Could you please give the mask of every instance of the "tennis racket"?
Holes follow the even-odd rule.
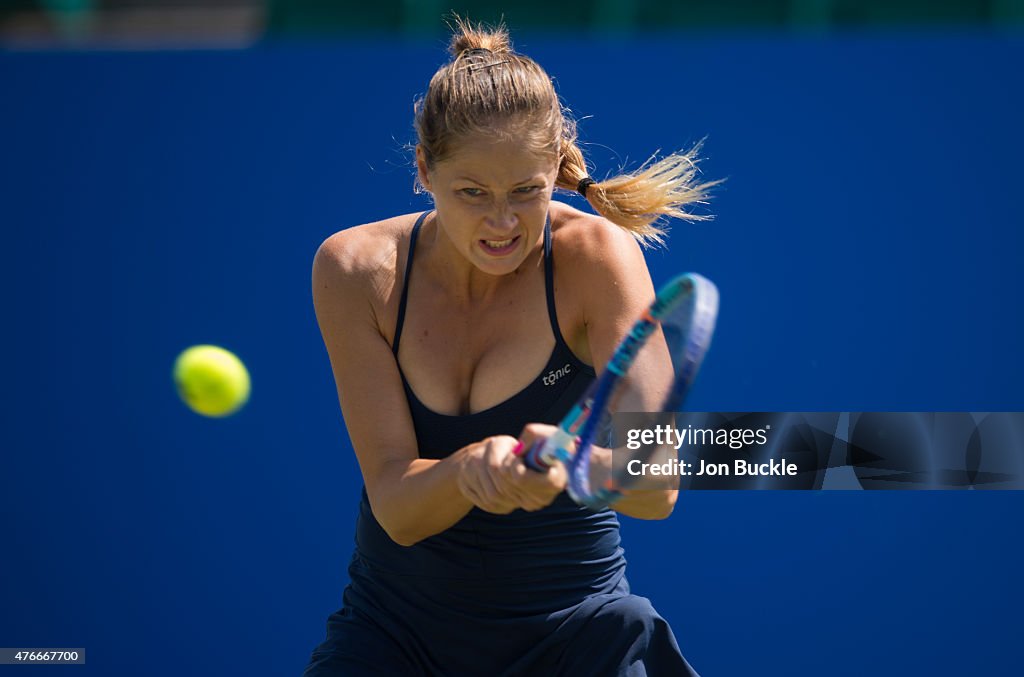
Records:
[[[689,273],[674,278],[660,289],[655,298],[617,347],[605,370],[559,424],[557,432],[532,446],[522,457],[526,465],[535,471],[545,471],[557,462],[565,463],[568,473],[568,494],[579,504],[595,510],[606,508],[622,495],[620,490],[629,486],[630,478],[621,470],[609,469],[597,484],[591,476],[591,453],[596,442],[612,447],[610,418],[612,413],[630,411],[679,412],[710,346],[718,312],[719,294],[714,284],[700,275]]]

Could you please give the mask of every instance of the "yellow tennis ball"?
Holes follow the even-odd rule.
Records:
[[[179,396],[194,412],[211,417],[221,417],[230,415],[242,407],[248,400],[251,386],[248,370],[239,358],[228,350],[214,345],[197,345],[184,350],[176,359],[173,370],[173,377]]]

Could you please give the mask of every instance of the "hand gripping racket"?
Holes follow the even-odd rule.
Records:
[[[672,412],[680,410],[710,345],[718,313],[719,295],[714,284],[700,275],[689,273],[674,278],[660,289],[654,300],[617,347],[605,370],[559,424],[557,432],[532,446],[523,456],[526,466],[543,472],[556,462],[565,463],[568,473],[568,493],[575,502],[595,510],[607,507],[622,495],[616,488],[627,485],[627,478],[613,473],[597,488],[591,488],[590,463],[593,444],[608,432],[608,419],[613,411],[622,411],[628,391],[637,387],[628,383],[627,375],[635,364],[642,360],[647,375],[659,382],[657,390],[661,403],[657,411]]]

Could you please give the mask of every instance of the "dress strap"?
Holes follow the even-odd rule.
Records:
[[[403,287],[401,295],[395,332],[392,347],[393,354],[397,357],[407,304],[409,284],[412,268],[414,252],[419,232],[422,225],[427,215],[432,212],[427,211],[422,213],[415,222],[411,234],[409,248],[403,281]]]
[[[544,232],[544,253],[545,287],[549,319],[556,342],[565,344],[558,325],[556,310],[553,281],[553,265],[552,242],[550,223],[550,215],[548,215],[545,225]]]

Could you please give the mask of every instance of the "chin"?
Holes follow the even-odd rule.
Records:
[[[516,271],[523,261],[518,257],[498,261],[492,260],[481,260],[478,256],[475,261],[477,269],[487,274],[495,276],[500,276],[507,275]]]

